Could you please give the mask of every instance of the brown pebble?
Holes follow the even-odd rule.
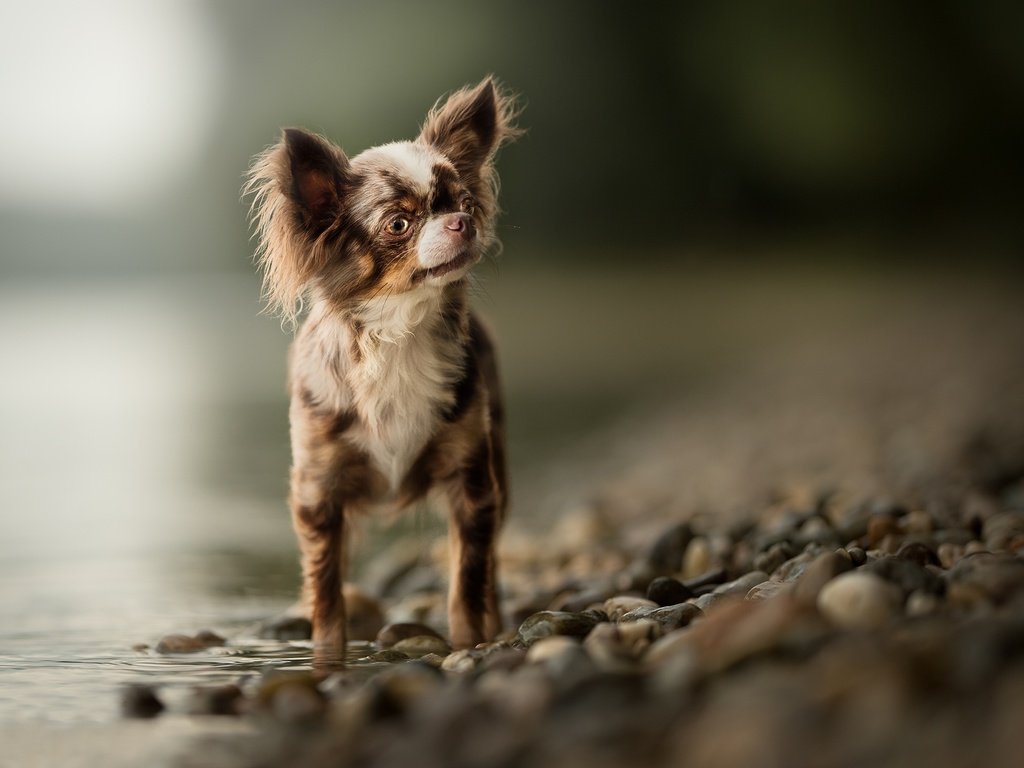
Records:
[[[424,624],[409,622],[388,624],[380,629],[374,640],[379,648],[388,648],[393,646],[398,642],[408,638],[422,636],[431,636],[440,639],[444,639],[436,630]]]

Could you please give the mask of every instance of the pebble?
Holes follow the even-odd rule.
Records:
[[[691,540],[686,548],[681,567],[684,580],[694,579],[707,573],[712,567],[711,545],[705,537],[696,537]]]
[[[826,584],[837,576],[851,570],[853,565],[849,555],[844,551],[822,553],[808,565],[799,579],[795,582],[794,597],[805,604],[812,605],[816,602],[819,593]]]
[[[708,587],[712,587],[727,580],[727,572],[721,567],[708,570],[692,578],[688,578],[683,582],[686,587],[692,591]]]
[[[938,566],[942,564],[936,551],[930,546],[920,541],[907,541],[896,551],[896,557],[913,562],[921,566],[933,565]]]
[[[596,626],[583,642],[583,647],[589,656],[599,668],[607,672],[626,672],[635,669],[640,656],[664,633],[660,625],[650,619],[642,619],[628,624],[618,624],[604,623]]]
[[[791,583],[769,580],[756,585],[749,590],[745,597],[746,600],[764,600],[773,598],[783,594],[791,593],[794,589],[794,584]]]
[[[165,706],[157,695],[153,687],[145,684],[131,684],[121,689],[120,708],[122,717],[136,719],[150,719],[155,717],[165,710]]]
[[[405,654],[409,657],[416,658],[429,654],[446,655],[451,652],[451,648],[445,640],[435,635],[418,635],[420,636],[407,637],[397,641],[390,650]]]
[[[519,627],[517,638],[526,648],[538,640],[553,635],[564,635],[572,637],[584,637],[601,621],[607,620],[607,616],[595,611],[585,611],[577,613],[546,611],[541,611],[527,618]]]
[[[817,598],[817,607],[824,616],[837,626],[845,628],[872,629],[883,626],[899,613],[902,600],[899,589],[875,574],[860,569],[836,577],[823,586]]]
[[[684,602],[679,604],[652,608],[641,608],[630,612],[623,616],[619,623],[626,623],[643,619],[647,619],[657,622],[666,632],[683,627],[687,625],[703,613],[697,606],[690,602]]]
[[[208,630],[203,630],[192,636],[183,634],[171,634],[163,636],[156,644],[154,650],[161,654],[178,654],[199,652],[210,648],[223,646],[226,642],[224,638]]]
[[[987,546],[993,551],[1007,550],[1016,539],[1024,535],[1024,513],[1008,511],[995,514],[984,522],[982,532],[982,538]]]
[[[371,641],[375,639],[385,623],[385,618],[383,609],[379,602],[370,596],[355,584],[347,583],[343,586],[348,634],[348,640],[358,640]]]
[[[752,571],[732,581],[720,585],[714,590],[714,594],[719,596],[732,595],[745,595],[755,586],[769,580],[769,575],[762,571]]]
[[[232,716],[240,714],[244,706],[244,698],[242,690],[238,685],[231,684],[224,685],[200,686],[193,689],[187,708],[189,714],[200,715]]]
[[[621,620],[623,616],[633,611],[640,609],[650,609],[657,608],[658,604],[651,600],[644,598],[623,595],[612,597],[605,601],[603,609],[611,621],[617,621]]]
[[[385,648],[374,652],[363,658],[367,661],[373,663],[398,663],[408,661],[412,656],[398,649],[393,648]]]
[[[945,593],[945,584],[940,576],[914,561],[893,556],[887,556],[862,566],[861,570],[878,576],[900,587],[904,596],[916,591],[924,591],[939,595]]]
[[[388,648],[393,646],[401,640],[414,637],[427,636],[443,639],[441,635],[430,627],[419,623],[406,622],[388,624],[379,631],[375,639],[376,645],[380,648]]]
[[[311,674],[296,673],[271,676],[263,682],[257,694],[257,704],[275,719],[288,723],[307,723],[321,719],[327,711],[327,700],[318,687],[318,680]]]
[[[285,615],[264,623],[259,628],[256,635],[260,638],[277,640],[284,642],[309,640],[312,636],[312,623],[308,618],[301,616],[293,616]]]
[[[689,547],[693,538],[693,533],[689,523],[683,522],[674,525],[662,532],[651,547],[646,558],[646,563],[652,576],[670,575],[679,571],[683,566],[684,552],[688,552]]]
[[[478,650],[472,649],[462,649],[449,654],[442,663],[440,669],[446,672],[460,673],[467,673],[477,668],[480,664],[484,654]]]
[[[965,555],[949,572],[947,576],[950,592],[950,601],[965,607],[970,607],[978,603],[1003,604],[1024,593],[1024,560],[1013,555],[1005,554],[979,553],[971,555]]]
[[[788,541],[782,541],[771,545],[768,549],[755,557],[753,561],[754,568],[768,573],[772,573],[788,560],[795,556],[797,553]]]
[[[664,576],[653,579],[648,586],[646,593],[647,599],[652,601],[659,606],[670,606],[679,604],[694,596],[692,590],[676,579],[671,577]]]

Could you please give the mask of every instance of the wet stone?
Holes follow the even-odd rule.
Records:
[[[584,637],[601,621],[607,620],[607,616],[595,611],[585,611],[577,613],[548,611],[541,611],[526,619],[520,626],[518,632],[518,640],[527,648],[539,639],[553,635],[565,635],[571,637]]]
[[[364,657],[366,661],[378,663],[398,663],[407,661],[412,657],[408,654],[396,648],[392,647],[379,650]],[[421,656],[426,654],[420,654]]]
[[[314,675],[306,673],[272,675],[264,680],[257,694],[257,702],[261,709],[276,719],[288,723],[298,723],[311,722],[322,718],[327,708],[327,700],[318,687],[318,680]]]
[[[796,581],[794,595],[797,600],[807,604],[814,604],[822,588],[835,577],[850,570],[853,566],[850,557],[843,550],[842,555],[838,552],[829,552],[821,554],[810,563],[800,578]]]
[[[346,583],[343,588],[346,615],[349,640],[364,640],[371,641],[375,639],[385,623],[384,611],[380,603],[354,584]]]
[[[154,649],[157,653],[164,654],[195,653],[214,647],[223,646],[226,642],[224,638],[208,630],[199,631],[196,635],[172,634],[166,635],[159,640]]]
[[[682,568],[684,555],[693,537],[693,533],[689,524],[684,522],[672,526],[661,533],[655,541],[647,555],[646,562],[653,576],[670,575],[677,572]]]
[[[194,688],[188,704],[188,714],[199,715],[233,716],[240,714],[244,706],[244,699],[242,690],[238,685],[228,684],[212,686],[202,686]]]
[[[986,544],[991,550],[996,551],[1009,549],[1012,542],[1024,535],[1024,513],[1016,512],[1002,512],[994,515],[986,520],[983,525],[982,537]]]
[[[312,624],[308,618],[301,616],[283,616],[264,622],[259,628],[256,635],[260,638],[277,640],[284,642],[309,640],[312,636]]]
[[[445,658],[440,667],[443,672],[464,673],[470,672],[479,666],[484,656],[483,652],[473,649],[463,649],[452,653]]]
[[[681,582],[673,577],[656,577],[648,586],[646,594],[647,598],[660,606],[674,606],[694,596],[692,591]]]
[[[726,571],[722,568],[714,568],[701,573],[694,577],[685,579],[683,582],[686,587],[697,594],[701,588],[713,587],[727,580],[727,576]]]
[[[692,579],[707,573],[712,567],[712,554],[711,545],[705,537],[695,537],[686,548],[681,568],[682,573],[685,579]]]
[[[913,562],[921,566],[931,565],[940,566],[941,562],[935,550],[931,547],[919,541],[907,541],[896,551],[896,557]]]
[[[652,609],[639,609],[623,616],[620,623],[626,623],[643,619],[649,619],[659,624],[666,632],[686,626],[693,620],[701,615],[702,611],[695,605],[689,602],[683,602],[675,605],[665,606]]]
[[[611,621],[619,621],[625,615],[632,611],[640,609],[652,609],[658,607],[657,603],[645,598],[624,595],[610,598],[605,601],[603,608]]]
[[[157,695],[153,687],[142,684],[133,684],[125,687],[121,692],[120,707],[122,717],[136,719],[150,719],[155,717],[165,710],[165,706]]]
[[[430,636],[443,639],[440,634],[430,627],[419,623],[405,622],[407,623],[393,623],[385,626],[378,632],[375,642],[379,648],[388,648],[393,646],[399,641],[407,638],[423,636]]]
[[[433,635],[420,635],[401,639],[393,645],[391,650],[403,653],[410,657],[417,658],[429,654],[446,655],[451,652],[451,648],[445,640]]]
[[[836,577],[824,585],[817,597],[817,605],[820,612],[835,625],[846,628],[872,629],[883,626],[899,613],[902,601],[900,590],[877,575],[859,569]]]
[[[867,562],[867,555],[865,550],[857,546],[853,546],[846,549],[852,563],[855,567],[862,565]]]
[[[769,580],[756,585],[749,590],[745,597],[746,600],[751,600],[756,601],[774,598],[780,595],[787,594],[793,591],[795,585],[790,582],[781,582]]]
[[[772,573],[788,560],[796,555],[797,553],[788,541],[781,541],[771,545],[766,551],[756,556],[753,562],[754,568],[768,573]]]
[[[719,596],[730,595],[745,595],[755,586],[769,579],[768,574],[762,571],[753,571],[730,582],[720,585],[714,590],[714,594]]]
[[[914,561],[891,556],[885,557],[865,565],[861,570],[878,576],[900,587],[905,595],[915,591],[923,591],[938,595],[945,593],[945,584],[940,576]]]

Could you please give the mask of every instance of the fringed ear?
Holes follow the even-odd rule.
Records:
[[[496,152],[503,143],[516,137],[521,133],[514,124],[518,111],[514,98],[502,90],[491,76],[473,88],[464,88],[453,93],[442,104],[440,100],[428,114],[423,124],[418,141],[431,145],[449,158],[462,176],[479,176],[484,166],[490,162]]]
[[[252,195],[251,217],[259,240],[256,259],[264,278],[264,296],[270,306],[289,320],[295,319],[308,283],[327,257],[321,237],[340,214],[349,168],[349,161],[341,150],[322,137],[297,129],[285,129],[281,140],[256,158],[249,173],[243,193]]]

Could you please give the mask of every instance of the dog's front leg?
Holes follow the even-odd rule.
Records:
[[[487,435],[462,470],[448,486],[448,498],[450,505],[449,539],[450,545],[450,577],[448,601],[449,626],[453,646],[457,648],[471,647],[481,642],[492,640],[502,628],[498,607],[495,545],[504,510],[504,489],[499,481],[504,475],[503,467],[495,466],[500,457],[493,449],[491,438]]]
[[[293,497],[291,506],[293,523],[300,547],[303,579],[303,599],[309,610],[313,629],[312,638],[318,660],[342,663],[346,640],[346,614],[343,594],[344,550],[344,511],[340,505],[326,501],[307,506]]]

